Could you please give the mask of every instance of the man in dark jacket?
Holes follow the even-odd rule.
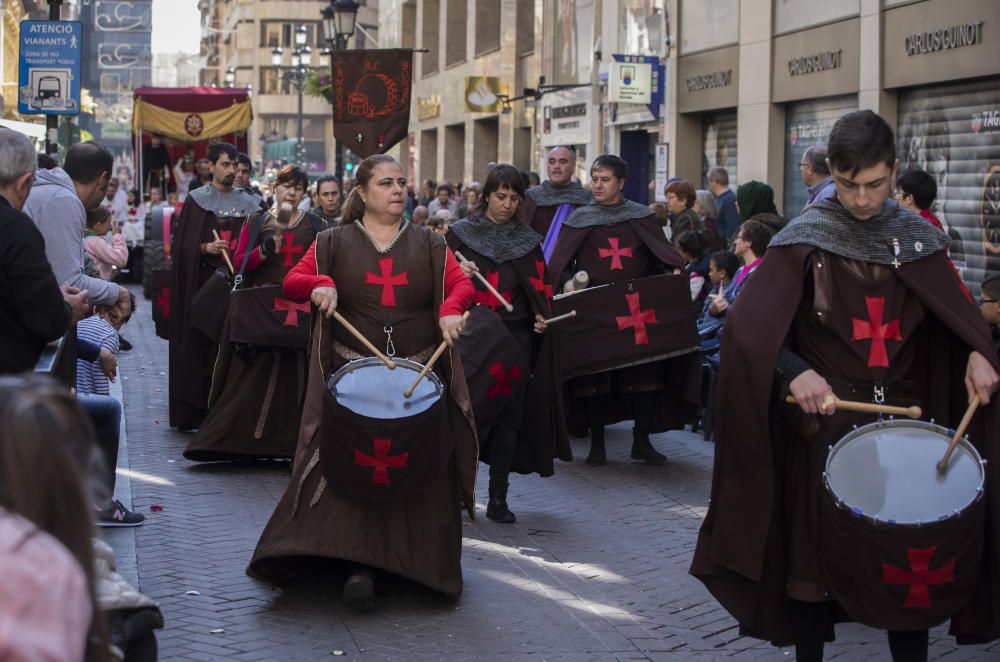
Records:
[[[20,211],[31,189],[36,165],[35,151],[26,136],[11,130],[0,129],[0,343],[4,349],[0,353],[0,373],[14,373],[32,369],[46,344],[62,336],[69,328],[72,315],[71,304],[83,308],[87,302],[87,293],[66,287],[61,291],[46,257],[43,237],[30,218]]]

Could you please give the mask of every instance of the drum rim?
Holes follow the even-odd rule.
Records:
[[[966,436],[960,440],[958,446],[970,452],[979,469],[979,480],[973,495],[961,508],[956,509],[949,515],[925,522],[897,521],[872,515],[859,510],[849,504],[836,493],[831,485],[830,472],[831,461],[837,451],[853,440],[877,430],[888,427],[899,428],[914,428],[936,432],[948,440],[954,432],[933,422],[891,418],[856,427],[830,447],[824,464],[823,479],[824,490],[838,508],[862,519],[878,524],[886,524],[898,527],[907,527],[918,528],[962,516],[982,500],[985,486],[985,469],[986,461]]]
[[[379,357],[364,357],[349,361],[333,373],[326,381],[327,390],[332,392],[332,387],[339,382],[342,376],[357,369],[375,365],[385,365]],[[416,373],[422,371],[425,365],[410,359],[393,357],[392,361],[397,365],[397,369],[401,367],[408,369]],[[444,381],[431,369],[423,378],[435,384],[439,397],[443,397],[445,392]]]

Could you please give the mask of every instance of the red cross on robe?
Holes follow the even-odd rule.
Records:
[[[302,255],[305,251],[305,245],[295,243],[295,238],[293,234],[289,232],[283,233],[284,241],[278,253],[284,255],[283,267],[294,267],[296,260],[296,255]]]
[[[622,257],[633,257],[632,248],[630,247],[619,248],[620,238],[616,237],[609,237],[609,248],[606,249],[602,248],[598,250],[599,258],[611,258],[610,270],[623,270]]]
[[[553,297],[553,289],[552,285],[546,282],[545,275],[545,262],[536,260],[535,264],[537,272],[537,277],[529,277],[529,280],[532,286],[539,292],[543,294],[546,299],[551,300]]]
[[[508,372],[501,361],[497,361],[488,368],[488,372],[494,380],[494,382],[487,391],[487,399],[492,400],[497,397],[508,397],[512,395],[513,391],[512,382],[521,378],[522,374],[519,364],[514,364]]]
[[[907,553],[912,570],[901,569],[882,562],[883,575],[882,583],[886,585],[908,585],[909,589],[903,605],[904,608],[917,609],[931,609],[933,605],[928,587],[950,583],[954,582],[955,559],[936,569],[930,569],[930,562],[936,551],[936,547],[919,549],[915,548],[907,548]]]
[[[882,324],[885,305],[885,297],[865,297],[869,320],[864,320],[853,318],[853,330],[852,341],[871,340],[871,345],[868,362],[868,367],[890,367],[886,344],[887,340],[902,340],[900,329],[900,320],[895,320]]]
[[[222,230],[218,232],[220,239],[226,242],[227,248],[232,254],[235,251],[237,242],[232,236],[232,230]]]
[[[646,325],[657,323],[656,314],[654,309],[641,310],[639,292],[625,295],[629,310],[629,316],[616,316],[618,332],[630,328],[634,328],[634,341],[636,345],[647,345],[649,341]]]
[[[392,307],[396,306],[395,287],[408,285],[408,272],[402,272],[398,274],[393,274],[394,264],[394,258],[388,258],[379,259],[380,276],[370,272],[366,272],[366,284],[378,285],[382,286],[381,301],[381,306],[388,306]]]
[[[474,293],[473,303],[482,305],[495,311],[503,305],[498,300],[493,294],[484,289],[480,289],[481,284],[478,280],[474,282],[476,286]],[[499,292],[499,272],[488,272],[485,275],[487,282]],[[501,292],[501,294],[506,301],[511,301],[510,291]]]
[[[289,326],[299,327],[298,313],[304,313],[308,314],[310,311],[310,304],[306,302],[299,303],[279,297],[275,297],[272,312],[283,312],[287,313],[282,325]]]
[[[164,319],[168,319],[170,314],[170,288],[163,288],[156,298],[156,304],[159,308],[161,314]]]
[[[355,466],[374,468],[371,484],[382,485],[390,485],[388,469],[401,469],[406,467],[408,462],[408,452],[395,455],[388,455],[393,441],[389,439],[374,438],[374,455],[368,455],[360,450],[355,448]]]

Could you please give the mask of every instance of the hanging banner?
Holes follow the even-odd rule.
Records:
[[[332,93],[334,132],[336,139],[362,158],[385,152],[407,136],[410,112],[412,59],[412,49],[334,50],[332,66]]]

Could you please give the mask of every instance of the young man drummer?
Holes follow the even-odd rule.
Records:
[[[691,570],[739,622],[744,633],[783,645],[795,642],[797,660],[821,660],[835,621],[850,617],[832,597],[838,590],[824,574],[823,472],[828,449],[856,425],[874,422],[874,417],[838,411],[832,397],[890,404],[916,400],[924,407],[924,417],[956,425],[974,394],[989,404],[1000,380],[989,330],[947,256],[947,236],[895,202],[890,196],[898,164],[893,133],[884,119],[868,110],[840,117],[829,136],[828,161],[836,186],[836,197],[815,204],[774,238],[760,267],[729,314],[723,338],[718,397],[728,404],[717,419],[715,469],[709,511],[702,527]],[[940,622],[951,616],[951,631],[961,643],[1000,637],[1000,613],[991,608],[1000,590],[1000,562],[996,553],[999,494],[987,492],[986,543],[981,588],[959,613],[941,615]],[[927,660],[928,632],[886,625],[893,660]],[[1000,449],[997,404],[978,410],[968,434],[984,456],[993,458]],[[864,592],[891,601],[892,610],[906,609],[907,587],[882,582]],[[886,543],[880,539],[863,563],[879,563]],[[927,605],[948,586],[943,582],[929,588]],[[799,405],[783,405],[789,391]],[[911,571],[917,583],[921,569],[915,564]]]

